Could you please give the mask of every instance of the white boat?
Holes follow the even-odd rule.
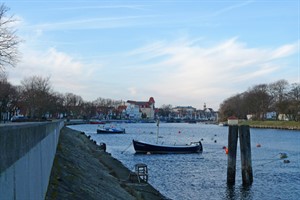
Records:
[[[112,125],[108,126],[98,126],[97,131],[97,133],[102,134],[124,134],[125,132],[125,128],[116,127]]]

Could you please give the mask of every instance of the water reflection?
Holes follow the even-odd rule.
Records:
[[[237,188],[236,187],[235,185],[227,185],[225,193],[225,198],[223,199],[230,200],[236,200],[240,199],[245,200],[252,200],[253,198],[252,193],[251,186],[244,186],[242,185]]]

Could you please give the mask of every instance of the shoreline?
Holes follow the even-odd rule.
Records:
[[[153,200],[168,199],[161,194],[161,193],[148,183],[139,183],[133,180],[129,181],[129,175],[131,171],[127,168],[118,160],[113,157],[94,142],[88,138],[85,134],[67,127],[63,127],[60,136],[54,161],[50,177],[50,179],[45,200],[60,199],[121,199],[128,200],[132,199],[145,200]]]
[[[254,128],[267,129],[274,129],[289,130],[296,131],[300,130],[300,127],[290,127],[276,126],[260,125],[249,125],[250,128]]]

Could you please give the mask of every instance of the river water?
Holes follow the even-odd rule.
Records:
[[[176,200],[199,199],[240,199],[253,200],[259,199],[270,200],[277,199],[296,200],[300,199],[300,131],[279,130],[267,129],[251,129],[251,146],[253,177],[253,184],[247,188],[242,186],[239,147],[237,157],[236,184],[232,187],[228,187],[226,183],[227,177],[227,156],[224,151],[223,147],[228,145],[228,127],[221,127],[216,125],[202,124],[170,123],[160,123],[158,142],[166,144],[185,143],[202,140],[203,148],[203,154],[182,154],[142,155],[136,154],[132,145],[132,139],[135,139],[155,143],[157,139],[156,135],[157,131],[157,126],[153,123],[138,123],[136,124],[121,124],[126,130],[126,134],[115,134],[113,135],[96,133],[97,125],[79,125],[69,126],[70,128],[84,132],[99,144],[102,142],[106,143],[107,151],[114,157],[121,161],[127,168],[132,169],[136,163],[144,163],[148,166],[149,174],[149,183],[167,197]],[[284,159],[289,161],[291,163],[284,163],[285,160],[280,158],[280,153],[286,153],[288,157]],[[256,147],[257,144],[261,144],[261,147]]]

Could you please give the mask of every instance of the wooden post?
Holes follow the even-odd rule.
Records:
[[[227,176],[227,184],[230,185],[234,185],[235,183],[236,165],[237,144],[238,136],[238,126],[236,125],[231,125],[229,126],[228,143],[228,157]]]
[[[252,184],[253,180],[252,165],[251,156],[251,152],[250,133],[250,129],[248,125],[243,125],[239,127],[240,148],[241,156],[241,160],[242,178],[243,184],[244,186],[248,186]]]

